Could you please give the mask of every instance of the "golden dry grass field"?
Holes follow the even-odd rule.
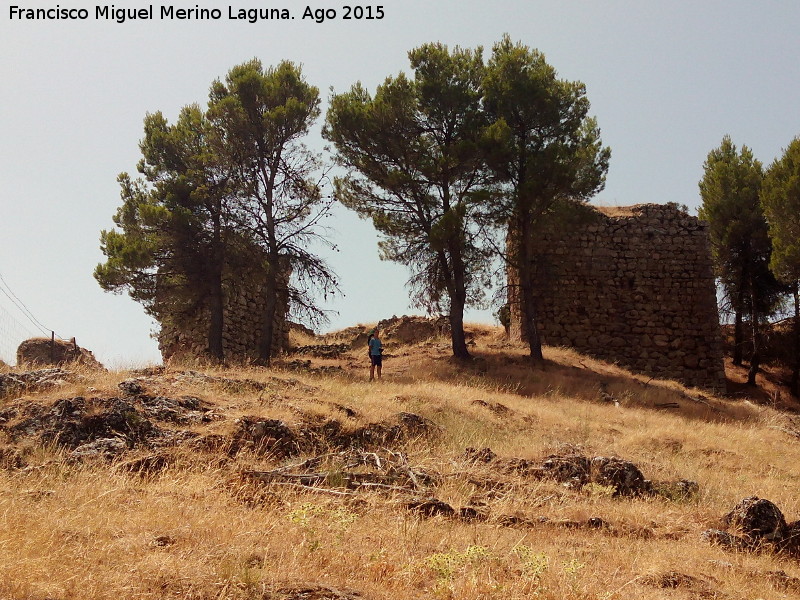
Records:
[[[719,398],[669,382],[655,381],[563,349],[545,348],[546,365],[530,367],[523,347],[505,342],[497,329],[471,327],[473,363],[453,363],[445,337],[404,346],[388,343],[382,382],[367,382],[366,349],[359,347],[332,358],[310,357],[312,368],[296,368],[291,356],[271,369],[175,367],[134,372],[72,372],[42,389],[31,385],[6,394],[0,403],[0,598],[17,600],[196,599],[348,600],[353,599],[520,599],[575,600],[724,598],[729,599],[800,598],[800,565],[796,554],[766,543],[736,550],[704,541],[701,534],[709,528],[726,529],[721,518],[746,496],[770,499],[790,522],[800,518],[800,439],[791,414],[738,399]],[[555,476],[547,457],[613,457],[632,462],[649,482],[646,491],[627,494],[602,480]]]

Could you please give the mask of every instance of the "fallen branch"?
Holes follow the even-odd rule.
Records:
[[[310,458],[300,463],[277,468],[268,473],[281,473],[287,471],[298,469],[302,469],[315,468],[326,459],[331,457],[340,455],[342,453],[331,453],[322,455]]]
[[[265,472],[251,471],[247,471],[242,474],[263,483],[271,483],[282,480],[295,481],[308,486],[314,485],[322,482],[326,480],[328,475],[324,473],[292,474],[273,471]]]
[[[710,403],[703,397],[701,396],[696,397],[690,395],[686,393],[682,393],[681,397],[706,406],[714,412],[720,413],[722,411]]]
[[[369,482],[368,482],[358,484],[358,488],[372,488],[390,491],[394,491],[401,492],[409,494],[416,494],[419,492],[415,489],[399,486],[394,486],[386,484]]]
[[[664,409],[679,409],[680,405],[676,402],[668,402],[664,403],[656,403],[653,405],[657,408]]]
[[[305,485],[300,483],[286,482],[269,482],[270,485],[286,487],[291,487],[317,493],[349,497],[354,497],[358,495],[354,492],[336,490]]]

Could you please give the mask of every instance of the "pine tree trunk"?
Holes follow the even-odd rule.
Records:
[[[273,344],[278,295],[278,278],[277,273],[278,265],[278,261],[277,257],[271,257],[265,287],[265,303],[264,307],[261,338],[259,342],[259,347],[258,364],[268,367],[271,361]]]
[[[212,287],[209,300],[210,316],[208,335],[208,351],[210,356],[217,361],[222,362],[224,358],[223,336],[224,324],[224,312],[222,293],[221,273],[214,273],[213,278]]]
[[[437,250],[437,257],[443,274],[450,303],[448,313],[451,331],[451,341],[453,356],[460,359],[467,359],[472,358],[467,348],[463,322],[463,315],[466,303],[466,294],[465,277],[463,266],[459,260],[459,249],[451,242],[446,253],[443,249]],[[451,257],[448,261],[448,252]],[[456,267],[461,266],[461,271]]]
[[[265,161],[259,167],[264,188],[261,203],[264,215],[265,231],[265,238],[268,260],[265,282],[265,302],[262,326],[262,333],[258,348],[258,364],[268,367],[271,362],[278,296],[278,281],[280,265],[279,260],[279,252],[275,220],[275,207],[273,197],[278,164],[272,163],[268,169]],[[268,154],[261,149],[264,156]]]
[[[794,341],[794,363],[790,386],[791,394],[796,397],[800,397],[800,306],[800,282],[795,282],[793,293],[794,297],[794,304],[795,310],[793,327]]]
[[[209,295],[210,320],[208,334],[208,351],[211,357],[220,362],[224,360],[223,332],[224,328],[223,276],[223,248],[221,236],[221,227],[218,215],[214,221],[214,227],[212,255],[211,276]]]
[[[737,309],[735,313],[734,338],[733,359],[733,364],[737,366],[742,366],[743,362],[744,329],[743,325],[742,311]]]
[[[449,318],[450,319],[452,348],[454,357],[461,359],[470,359],[471,356],[467,348],[463,320],[463,314],[464,308],[463,303],[459,303],[455,299],[451,299]]]
[[[532,361],[538,362],[543,360],[542,344],[540,335],[538,329],[538,324],[536,304],[533,292],[533,284],[530,280],[530,274],[529,272],[527,284],[521,276],[521,288],[523,320],[523,331],[527,339],[529,347],[529,356]]]
[[[748,372],[747,385],[756,385],[756,377],[759,371],[761,346],[760,341],[759,314],[756,305],[756,297],[754,289],[751,288],[750,300],[751,302],[751,314],[750,314],[752,333],[752,353],[750,359],[750,368]]]
[[[542,345],[538,327],[536,300],[534,294],[535,285],[534,278],[533,262],[535,258],[533,248],[533,231],[531,226],[530,219],[521,219],[519,225],[520,234],[518,255],[521,311],[522,315],[522,332],[529,346],[529,356],[532,361],[539,362],[543,360]]]

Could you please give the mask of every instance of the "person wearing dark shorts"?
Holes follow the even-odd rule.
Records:
[[[379,331],[377,326],[372,332],[368,342],[369,350],[369,355],[371,363],[370,368],[370,381],[374,381],[376,368],[377,368],[377,376],[379,380],[381,379],[382,363],[382,343],[378,337]]]

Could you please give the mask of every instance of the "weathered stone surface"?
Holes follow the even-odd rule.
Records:
[[[399,317],[393,316],[392,318],[383,320],[378,323],[381,338],[405,344],[417,343],[441,335],[449,335],[450,329],[449,320],[445,317],[432,319],[416,316],[404,316]]]
[[[688,385],[724,391],[725,383],[722,343],[706,224],[671,205],[642,204],[628,207],[600,208],[585,222],[542,232],[535,266],[537,316],[543,343],[555,346],[568,346],[655,377],[680,381]],[[510,335],[512,339],[522,339],[521,314],[518,296],[518,275],[511,269],[508,274],[511,315]]]
[[[43,366],[61,366],[73,363],[100,369],[104,366],[96,360],[91,351],[76,345],[74,338],[70,341],[46,338],[32,338],[22,342],[18,347],[16,360],[18,365]]]
[[[279,458],[283,458],[299,454],[303,446],[303,440],[283,421],[275,419],[258,419],[246,416],[238,421],[238,430],[234,437],[239,443],[244,442],[252,443],[254,450],[258,452]]]
[[[728,513],[722,519],[723,525],[734,532],[710,529],[702,533],[701,540],[720,545],[730,550],[770,550],[788,554],[795,557],[800,556],[800,520],[788,524],[779,508],[769,500],[752,496],[743,499]]]
[[[244,363],[251,362],[258,358],[258,345],[261,338],[265,300],[263,274],[256,269],[228,275],[224,279],[225,301],[223,309],[223,349],[226,361]],[[160,325],[158,336],[159,347],[164,361],[192,363],[209,359],[208,346],[208,333],[210,318],[210,311],[208,305],[202,305],[189,313],[183,312],[171,313],[171,303],[156,303],[156,312]],[[274,324],[272,353],[276,355],[288,348],[290,327],[286,318],[288,311],[288,298],[279,296]]]
[[[490,463],[498,457],[490,448],[486,447],[481,449],[477,449],[473,447],[466,448],[463,456],[468,461],[476,463]]]
[[[418,316],[404,316],[396,316],[378,321],[377,326],[380,331],[380,337],[384,344],[388,343],[411,344],[422,342],[434,337],[450,334],[449,318],[445,317],[429,318]],[[349,348],[357,350],[362,349],[366,350],[371,327],[357,326],[340,331],[336,335],[349,340]]]
[[[365,598],[361,593],[355,590],[342,588],[337,588],[326,585],[311,583],[305,583],[301,584],[286,584],[277,586],[273,589],[268,589],[265,596],[261,596],[266,600],[361,600]]]
[[[122,398],[78,397],[60,399],[52,403],[48,401],[39,402],[21,398],[0,410],[0,431],[13,443],[27,438],[35,440],[41,444],[52,445],[71,451],[71,458],[98,456],[110,457],[134,448],[176,445],[194,441],[198,434],[186,430],[176,431],[161,429],[155,422],[190,424],[205,422],[222,418],[218,414],[207,409],[207,405],[194,397],[186,396],[175,399],[163,397],[142,395]]]
[[[768,500],[753,496],[741,500],[723,519],[725,525],[739,532],[747,539],[752,541],[761,540],[773,541],[782,539],[787,532],[787,524],[783,515],[776,505]]]
[[[452,506],[442,501],[435,498],[425,498],[421,499],[415,499],[406,503],[406,509],[416,512],[427,517],[431,517],[439,515],[449,517],[453,516],[457,513]]]
[[[312,345],[299,346],[291,351],[292,354],[301,355],[309,355],[320,358],[327,358],[336,359],[351,349],[350,344],[314,344]]]
[[[794,556],[800,556],[800,521],[795,521],[787,524],[782,537],[777,544],[779,549],[788,553]]]
[[[401,412],[383,421],[368,424],[348,434],[344,433],[338,436],[329,437],[330,440],[344,447],[376,448],[388,444],[396,444],[410,439],[419,438],[435,435],[441,429],[431,421],[413,413]]]
[[[79,459],[90,458],[102,458],[111,459],[125,452],[128,448],[128,444],[124,438],[116,437],[100,438],[88,443],[82,444],[76,448],[70,453],[70,457]]]
[[[594,457],[591,462],[592,481],[600,485],[611,486],[615,488],[615,495],[632,495],[650,492],[650,486],[636,465],[628,461],[616,458],[600,457]]]
[[[137,398],[146,417],[160,421],[181,424],[207,422],[214,419],[207,410],[202,410],[201,402],[197,397],[185,396],[178,398],[171,398],[160,396],[145,396]]]
[[[562,456],[554,455],[546,458],[541,466],[546,477],[550,478],[563,483],[569,483],[579,486],[589,483],[591,471],[591,462],[587,457],[574,454]]]
[[[73,373],[59,368],[52,368],[50,369],[40,369],[32,371],[0,374],[0,398],[24,392],[36,392],[45,390],[74,380],[78,377]]]
[[[137,378],[133,378],[124,380],[118,384],[118,388],[127,396],[138,396],[146,393],[146,389],[145,385],[146,379],[145,377],[141,377]]]
[[[708,529],[701,533],[701,540],[713,545],[717,545],[730,550],[744,550],[749,548],[750,544],[743,538],[722,530],[716,529]]]
[[[364,425],[354,430],[346,430],[338,420],[328,420],[321,423],[307,423],[290,425],[281,420],[244,417],[237,421],[238,428],[235,434],[231,449],[234,452],[247,448],[259,453],[281,458],[297,455],[305,451],[336,448],[379,449],[402,443],[410,439],[432,436],[439,431],[439,426],[417,414],[401,412],[385,420]]]
[[[576,447],[566,444],[561,453],[549,455],[542,461],[518,458],[500,458],[489,448],[478,449],[471,447],[466,448],[461,458],[475,465],[483,464],[495,469],[538,479],[549,479],[563,484],[567,488],[580,489],[589,484],[595,484],[613,489],[613,496],[658,495],[671,500],[685,499],[698,493],[700,487],[695,481],[686,480],[653,482],[645,478],[640,469],[632,462],[615,457],[607,457],[599,456],[590,458],[581,454]]]
[[[118,398],[89,398],[77,397],[58,400],[51,408],[39,407],[42,412],[35,413],[10,429],[12,435],[30,430],[39,431],[42,441],[74,449],[87,443],[103,438],[123,438],[129,447],[155,434],[157,430],[148,420],[142,417],[131,403]],[[36,410],[32,404],[31,409]]]

